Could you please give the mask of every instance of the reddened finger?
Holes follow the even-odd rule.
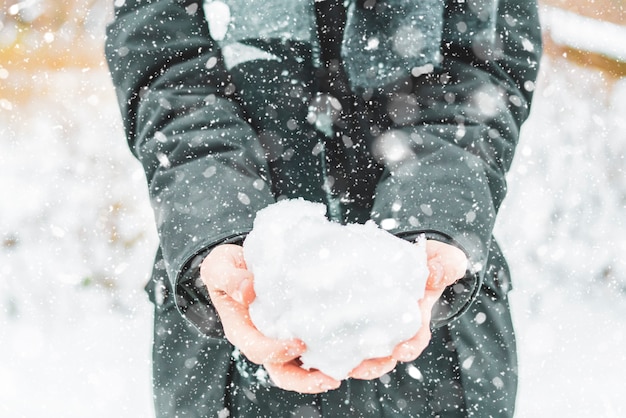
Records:
[[[201,277],[210,292],[223,292],[227,294],[238,302],[247,306],[254,300],[255,296],[253,286],[253,276],[251,272],[246,269],[245,261],[243,259],[243,251],[240,246],[228,244],[215,247],[207,256],[201,265]]]
[[[241,299],[237,301],[241,303],[245,306],[249,306],[253,302],[256,297],[256,294],[254,290],[253,279],[252,273],[250,276],[241,281],[238,288],[238,292],[241,296]]]
[[[231,264],[238,268],[246,268],[245,260],[243,254],[243,247],[239,245],[231,244],[221,244],[213,248],[206,257],[217,259],[226,260]]]
[[[356,379],[365,380],[372,380],[380,377],[394,369],[397,363],[397,360],[390,356],[388,357],[365,360],[350,372],[349,376]]]
[[[401,343],[395,347],[392,356],[395,360],[402,362],[408,362],[413,361],[419,357],[429,344],[431,337],[431,332],[429,326],[423,326],[413,338]]]
[[[248,306],[254,299],[255,295],[252,283],[253,279],[252,273],[246,270],[236,269],[226,269],[222,270],[215,270],[209,275],[201,276],[207,288],[212,298],[214,293],[225,294],[239,303]]]
[[[432,289],[443,288],[452,284],[464,276],[468,262],[464,252],[457,247],[434,240],[428,240],[426,246],[428,265],[430,274],[427,283],[427,287]]]
[[[270,363],[264,364],[265,368],[275,385],[285,390],[293,391],[301,393],[314,394],[326,392],[330,390],[337,389],[341,384],[341,382],[332,378],[317,370],[306,370],[300,367],[297,362],[292,361],[285,363]]]
[[[427,281],[426,288],[431,289],[445,287],[445,271],[442,264],[436,259],[429,259],[427,263],[429,271],[429,275]]]
[[[278,362],[290,361],[302,355],[306,349],[304,343],[298,340],[277,340],[269,338],[258,331],[250,319],[247,308],[236,302],[226,294],[216,294],[211,298],[220,318],[226,338],[235,346],[253,363],[262,364],[269,361]]]

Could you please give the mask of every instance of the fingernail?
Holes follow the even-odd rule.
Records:
[[[243,304],[243,296],[242,292],[238,289],[239,290],[234,291],[232,295],[232,298],[237,302],[241,304]]]
[[[444,276],[444,272],[443,268],[440,263],[436,262],[429,266],[430,271],[430,275],[429,279],[431,287],[438,287],[442,284]]]
[[[243,296],[250,284],[250,283],[249,279],[244,279],[240,284],[237,290],[234,291],[232,296],[237,302],[243,304],[244,300]]]

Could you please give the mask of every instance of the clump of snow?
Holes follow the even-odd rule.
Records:
[[[418,301],[423,295],[428,272],[424,242],[414,244],[399,238],[381,229],[374,223],[341,225],[327,220],[325,205],[296,199],[282,201],[268,207],[257,214],[252,231],[244,242],[244,254],[248,269],[253,272],[256,298],[250,307],[251,320],[264,335],[279,339],[299,338],[307,345],[307,351],[300,357],[304,368],[318,369],[332,377],[341,380],[365,359],[389,356],[396,345],[414,336],[422,324]]]
[[[210,1],[203,4],[206,17],[209,24],[209,30],[213,39],[217,41],[222,41],[226,35],[231,18],[230,7],[221,1]]]

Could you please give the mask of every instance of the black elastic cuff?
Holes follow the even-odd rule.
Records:
[[[216,338],[224,338],[224,334],[222,325],[218,315],[212,303],[206,287],[202,281],[200,275],[200,266],[203,260],[216,245],[231,244],[241,245],[247,235],[238,235],[224,240],[209,248],[207,248],[196,254],[183,268],[176,287],[176,305],[183,316],[189,321],[203,334],[209,337]]]
[[[469,308],[476,297],[480,288],[480,274],[467,271],[465,276],[452,285],[447,287],[441,297],[433,307],[431,319],[431,328],[437,328],[446,325],[455,320],[465,313]]]

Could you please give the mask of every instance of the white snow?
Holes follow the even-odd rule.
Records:
[[[203,4],[203,8],[208,25],[210,34],[213,39],[217,41],[222,41],[226,35],[231,19],[230,7],[221,1],[205,1]]]
[[[0,417],[148,417],[152,415],[150,369],[151,307],[143,290],[156,248],[156,238],[142,170],[131,156],[125,143],[113,88],[104,69],[87,72],[78,69],[53,72],[41,71],[34,79],[12,70],[7,81],[22,88],[25,97],[31,92],[33,101],[15,99],[12,108],[0,110],[0,165],[4,173],[0,177],[0,363]],[[34,92],[28,89],[31,84],[37,86]]]
[[[275,55],[256,47],[237,42],[234,42],[223,46],[222,50],[225,66],[229,69],[246,62],[257,60],[280,61],[279,57]]]
[[[516,417],[600,417],[616,418],[626,416],[623,400],[623,376],[626,369],[626,354],[623,349],[626,338],[626,209],[626,177],[624,173],[626,157],[626,78],[613,83],[594,70],[581,68],[562,60],[543,59],[541,76],[536,87],[532,115],[523,130],[517,154],[509,175],[509,192],[499,216],[496,231],[512,269],[513,290],[510,295],[519,348],[519,399]]]
[[[281,201],[268,207],[257,214],[252,231],[243,244],[247,268],[253,272],[256,298],[250,307],[250,316],[257,328],[266,335],[278,339],[298,338],[306,344],[307,350],[301,357],[304,368],[315,368],[339,380],[346,378],[349,372],[364,360],[389,356],[396,345],[414,336],[422,324],[418,303],[423,294],[428,273],[424,243],[415,244],[396,237],[377,227],[375,223],[341,225],[327,220],[325,205],[298,199]]]

